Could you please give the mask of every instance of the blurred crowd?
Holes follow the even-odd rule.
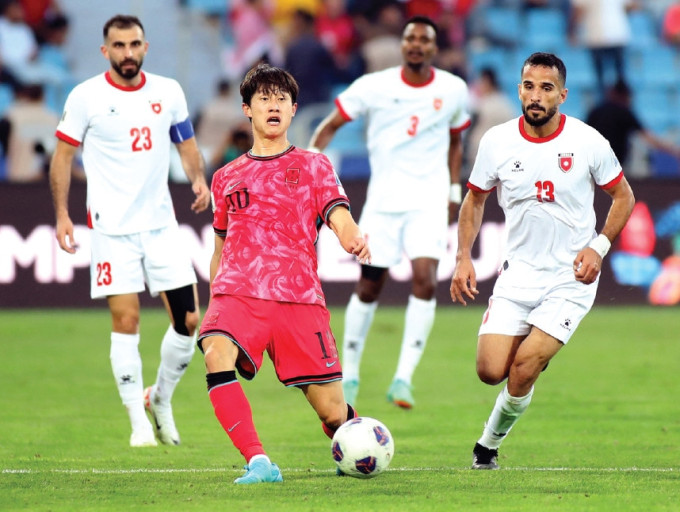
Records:
[[[521,17],[538,8],[562,13],[570,44],[591,50],[598,81],[598,102],[609,99],[608,89],[627,81],[622,61],[629,41],[637,36],[626,23],[631,11],[644,11],[653,21],[658,40],[672,48],[680,44],[680,0],[441,0],[224,0],[221,9],[206,9],[205,16],[218,19],[220,48],[215,49],[221,72],[212,97],[202,101],[194,116],[197,138],[203,150],[209,174],[251,147],[249,126],[241,111],[238,84],[247,70],[262,59],[289,70],[300,83],[299,111],[328,108],[340,90],[362,74],[401,64],[400,36],[404,21],[415,13],[431,17],[440,27],[436,65],[468,80],[474,125],[466,137],[466,166],[469,170],[480,135],[490,126],[520,113],[516,96],[498,83],[501,70],[492,66],[475,67],[470,64],[469,52],[491,47],[506,47],[510,44],[504,35],[517,28],[508,25],[508,31],[490,28],[487,17],[490,8],[499,7],[514,11]],[[69,35],[69,22],[78,12],[65,12],[57,0],[0,0],[0,181],[21,182],[45,180],[47,165],[54,142],[54,131],[67,94],[76,83],[63,46]],[[196,9],[200,1],[176,0],[176,9]],[[75,177],[82,177],[81,169],[75,169]],[[635,84],[626,84],[634,94]],[[607,29],[597,25],[605,20]],[[663,149],[675,151],[668,143]],[[605,71],[611,64],[615,72]]]

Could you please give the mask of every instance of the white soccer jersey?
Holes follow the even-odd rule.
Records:
[[[605,189],[618,183],[623,177],[622,169],[607,140],[594,129],[577,119],[562,114],[558,130],[549,137],[537,139],[524,132],[523,117],[506,122],[490,129],[481,140],[479,152],[468,183],[469,188],[480,191],[491,191],[495,186],[499,204],[505,213],[507,234],[506,257],[509,265],[540,273],[546,277],[555,272],[572,272],[573,261],[577,253],[586,246],[595,235],[596,219],[593,205],[595,185]],[[536,286],[538,277],[525,275],[527,286]]]
[[[114,83],[107,72],[89,79],[75,87],[67,99],[63,115],[57,129],[57,137],[75,146],[83,144],[82,158],[87,179],[87,195],[88,221],[94,229],[109,235],[123,235],[160,228],[176,222],[168,186],[170,147],[170,127],[187,119],[188,111],[185,96],[180,86],[175,80],[142,72],[142,82],[136,87],[123,87]]]
[[[450,177],[448,165],[448,152],[450,144],[450,130],[463,130],[471,124],[468,109],[468,88],[463,80],[443,70],[432,68],[432,79],[421,86],[406,83],[400,66],[364,75],[338,96],[336,104],[341,114],[348,121],[364,115],[367,121],[367,142],[371,171],[365,207],[376,211],[395,212],[422,209],[437,204],[448,204]]]

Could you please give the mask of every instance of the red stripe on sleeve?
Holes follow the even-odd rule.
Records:
[[[60,131],[57,131],[55,135],[59,139],[71,145],[76,147],[80,146],[80,141],[76,141],[78,140],[72,138]]]

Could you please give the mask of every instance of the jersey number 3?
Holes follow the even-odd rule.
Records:
[[[132,152],[144,151],[148,151],[152,148],[151,131],[149,127],[143,127],[141,128],[133,128],[130,130],[130,134],[133,139],[132,142]]]

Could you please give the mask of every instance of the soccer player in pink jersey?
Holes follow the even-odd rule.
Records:
[[[206,210],[211,199],[204,174],[204,164],[195,139],[184,94],[175,80],[140,70],[148,47],[141,21],[134,16],[117,15],[106,22],[103,29],[104,43],[100,50],[110,64],[109,70],[81,83],[70,93],[57,129],[57,144],[50,167],[50,180],[56,216],[56,235],[60,248],[74,254],[78,247],[68,208],[71,168],[77,149],[81,147],[87,182],[87,203],[88,223],[91,230],[91,297],[107,299],[112,319],[110,359],[119,394],[129,416],[132,429],[130,446],[157,446],[156,437],[165,444],[174,445],[181,443],[172,413],[171,398],[195,351],[195,336],[199,321],[196,277],[189,253],[182,243],[168,186],[171,142],[175,144],[196,198],[190,208],[197,213]],[[145,389],[142,382],[142,361],[138,350],[140,305],[138,295],[147,285],[152,295],[160,295],[172,322],[161,341],[161,359],[155,384]],[[145,407],[155,424],[155,429],[147,417]]]
[[[360,278],[347,306],[343,342],[344,393],[349,403],[355,404],[359,388],[359,369],[366,341],[390,267],[397,265],[405,254],[411,262],[412,290],[406,309],[399,361],[387,394],[387,400],[407,410],[415,405],[412,389],[412,377],[423,355],[435,318],[438,263],[446,253],[449,222],[461,201],[460,171],[462,159],[462,133],[470,124],[467,86],[461,78],[431,65],[437,51],[437,28],[433,21],[424,16],[414,16],[404,24],[401,47],[404,64],[361,76],[337,97],[335,108],[317,127],[309,143],[311,148],[323,150],[343,125],[362,116],[367,120],[366,138],[371,170],[366,199],[359,222],[361,229],[371,238],[372,265],[362,265]]]
[[[330,437],[339,426],[355,415],[353,408],[345,403],[341,385],[342,371],[317,270],[316,242],[318,231],[324,223],[336,234],[343,248],[362,262],[370,261],[369,247],[349,211],[349,201],[329,160],[324,155],[295,148],[287,139],[287,132],[297,108],[298,85],[290,73],[262,63],[248,72],[240,86],[243,112],[251,121],[254,144],[251,150],[216,172],[211,187],[214,214],[215,248],[211,262],[211,300],[200,330],[198,343],[205,356],[209,396],[220,424],[247,462],[246,473],[234,481],[239,484],[283,481],[280,470],[268,457],[255,429],[250,405],[236,376],[236,370],[246,379],[253,379],[261,365],[265,350],[273,362],[278,379],[285,385],[299,387],[320,418],[324,432]]]
[[[523,63],[518,91],[522,106],[523,116],[490,129],[482,138],[459,217],[456,263],[450,289],[452,299],[463,304],[477,295],[476,276],[471,253],[481,225],[486,201],[494,187],[506,218],[507,238],[505,257],[479,331],[477,350],[477,374],[484,383],[495,385],[507,380],[473,450],[473,469],[498,469],[498,447],[531,402],[534,384],[551,359],[567,343],[594,303],[603,258],[629,218],[635,202],[633,193],[607,140],[593,128],[577,119],[559,113],[559,107],[567,98],[565,65],[557,56],[547,53],[534,53]],[[605,191],[612,201],[604,226],[598,236],[593,205],[596,186]]]

